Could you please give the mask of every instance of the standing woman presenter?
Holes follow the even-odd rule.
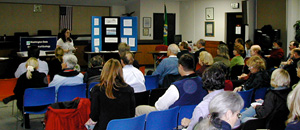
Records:
[[[65,28],[61,30],[60,34],[61,36],[57,42],[57,46],[55,47],[60,47],[64,50],[65,54],[73,54],[73,51],[77,50],[74,48],[74,44],[72,38],[70,36],[70,30],[66,28]]]

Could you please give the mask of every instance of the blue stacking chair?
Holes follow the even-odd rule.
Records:
[[[48,109],[47,107],[44,109],[40,111],[29,111],[24,109],[26,107],[31,107],[44,106],[49,105],[53,103],[55,103],[55,87],[45,87],[41,88],[29,88],[25,90],[24,95],[24,99],[23,104],[24,102],[23,109],[24,115],[25,114],[42,114],[46,113],[47,109]],[[25,124],[25,120],[23,120],[23,124]]]
[[[145,75],[145,82],[146,90],[150,90],[155,89],[159,87],[159,75],[153,75],[155,76],[151,75],[147,75],[146,77]]]
[[[94,82],[90,83],[90,84],[87,91],[88,94],[87,97],[90,98],[90,93],[92,88],[97,84],[99,84],[99,82]]]
[[[145,124],[145,122],[146,114],[139,116],[138,117],[122,119],[116,119],[112,120],[108,123],[107,130],[144,130]]]
[[[256,89],[254,96],[254,99],[263,99],[264,100],[266,92],[267,92],[268,88],[269,87],[262,87],[264,88],[260,88]]]
[[[146,129],[144,130],[171,130],[177,127],[177,120],[179,108],[178,106],[167,110],[161,111],[154,111],[149,113],[146,120]]]
[[[253,92],[253,89],[249,89],[251,90],[243,91],[238,92],[243,99],[244,101],[244,108],[246,108],[250,106],[251,104]]]
[[[60,86],[57,93],[57,102],[71,101],[75,98],[77,97],[86,98],[86,84],[84,83],[82,84],[66,86]]]
[[[197,105],[184,105],[186,106],[181,106],[179,110],[178,120],[177,125],[181,125],[181,121],[184,117],[185,118],[191,119],[192,117],[193,112],[195,108]]]

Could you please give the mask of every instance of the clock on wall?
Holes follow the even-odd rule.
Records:
[[[34,10],[33,10],[35,13],[42,12],[42,5],[39,5],[35,4],[34,6]]]

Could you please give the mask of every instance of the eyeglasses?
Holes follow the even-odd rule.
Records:
[[[237,116],[239,119],[243,116],[242,115],[241,113],[238,113]]]
[[[247,68],[249,69],[249,70],[254,68],[255,67],[251,66]]]

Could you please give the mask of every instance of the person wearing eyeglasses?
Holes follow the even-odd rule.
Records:
[[[216,130],[214,129],[223,130],[232,130],[233,127],[240,117],[240,111],[243,107],[244,106],[244,102],[240,95],[237,93],[230,91],[225,91],[220,93],[213,98],[209,104],[209,112],[210,114],[208,116],[204,118],[200,118],[200,120],[198,124],[197,123],[193,130]]]
[[[271,82],[270,80],[271,87],[269,91],[267,91],[264,102],[262,99],[257,99],[257,102],[251,104],[251,107],[246,110],[242,114],[241,120],[243,123],[249,120],[259,118],[265,118],[266,120],[266,125],[267,129],[276,129],[283,130],[285,127],[285,122],[287,119],[289,112],[289,111],[286,104],[287,104],[287,97],[289,93],[292,90],[289,88],[290,82],[290,76],[288,72],[285,70],[280,68],[275,70],[274,70],[271,77]],[[256,117],[253,116],[256,115]]]
[[[269,87],[270,81],[270,77],[267,71],[266,72],[266,67],[265,62],[261,57],[257,56],[253,56],[247,61],[247,65],[249,69],[251,74],[250,75],[246,82],[245,82],[240,86],[235,88],[234,90],[235,92],[239,91],[243,91],[252,89],[253,88],[255,89],[265,87]]]

